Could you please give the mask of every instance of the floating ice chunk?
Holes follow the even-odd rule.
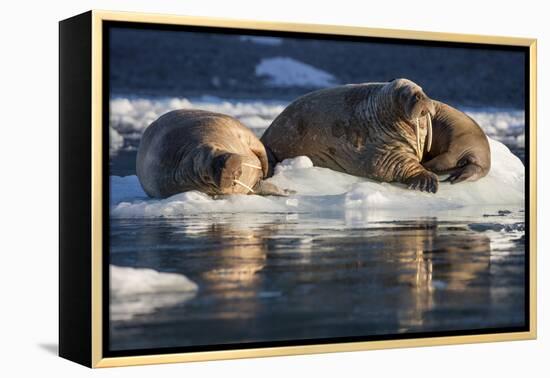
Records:
[[[157,100],[156,104],[153,101],[151,102],[156,105],[154,106],[152,107],[155,109],[163,108],[165,106],[169,109],[173,110],[178,109],[183,109],[190,108],[193,106],[192,104],[188,99],[184,98],[170,98],[172,99],[164,100],[168,102],[158,101]]]
[[[110,101],[110,110],[111,114],[125,114],[133,111],[134,106],[132,104],[129,99],[123,98],[118,98]]]
[[[254,129],[266,129],[271,124],[272,120],[270,119],[263,118],[259,116],[253,115],[246,115],[238,117],[239,121],[249,128]]]
[[[523,134],[519,134],[516,141],[517,142],[517,146],[521,148],[525,148],[525,135]]]
[[[177,292],[197,291],[198,286],[182,274],[159,272],[153,269],[125,267],[110,265],[110,286],[111,294],[118,296],[150,293]]]
[[[161,308],[168,307],[187,302],[195,296],[198,289],[197,285],[182,274],[168,273],[159,272],[151,269],[124,267],[110,265],[110,314],[112,320],[128,320],[138,315],[150,314]]]
[[[275,37],[259,36],[250,36],[244,35],[239,37],[239,39],[244,42],[251,42],[257,44],[271,46],[278,46],[282,44],[284,39]]]
[[[267,77],[267,84],[276,87],[305,87],[320,88],[335,85],[336,81],[335,77],[329,73],[307,64],[288,57],[274,57],[272,58],[265,58],[260,61],[255,70],[256,75],[260,77]]]
[[[523,148],[524,144],[525,118],[525,112],[522,110],[485,108],[469,108],[467,107],[462,109],[477,122],[488,136],[501,142],[505,142],[509,145],[514,145]]]
[[[109,127],[109,136],[110,140],[109,151],[110,156],[116,155],[119,150],[124,146],[124,137],[111,127]]]

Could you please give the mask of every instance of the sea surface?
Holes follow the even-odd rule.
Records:
[[[406,216],[399,220],[400,214],[379,214],[371,219],[360,211],[310,214],[197,214],[174,219],[111,219],[110,262],[118,266],[153,269],[160,272],[182,274],[198,285],[198,291],[178,292],[178,287],[144,296],[150,300],[146,308],[131,306],[141,294],[115,297],[112,303],[120,306],[118,317],[110,323],[110,345],[113,350],[120,350],[305,339],[382,335],[438,331],[473,330],[523,326],[525,321],[524,303],[525,257],[524,214],[522,210],[487,207],[445,212],[435,216]]]

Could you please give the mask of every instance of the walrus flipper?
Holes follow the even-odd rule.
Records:
[[[475,181],[483,177],[487,174],[488,170],[483,168],[474,161],[472,161],[468,158],[460,159],[457,163],[455,157],[451,154],[446,152],[422,164],[425,168],[439,175],[449,174],[450,176],[446,178],[443,182],[449,182],[453,184],[459,183],[465,181]]]
[[[439,184],[438,176],[428,170],[424,170],[403,180],[404,184],[407,185],[408,189],[416,190],[434,193],[438,192]]]
[[[471,163],[467,164],[467,165],[453,169],[450,173],[450,176],[443,181],[445,182],[449,182],[453,184],[459,183],[465,181],[475,181],[484,176],[485,175],[482,168],[478,165]]]
[[[286,196],[297,193],[295,191],[286,189],[281,189],[275,185],[267,182],[261,179],[253,188],[255,194],[262,195]]]
[[[398,182],[406,185],[408,189],[416,190],[425,192],[436,193],[439,187],[439,180],[437,175],[429,171],[423,166],[419,162],[415,155],[411,153],[391,153],[382,154],[374,158],[371,158],[377,170],[377,175],[382,178],[380,181],[391,182]],[[378,179],[375,177],[370,178]]]

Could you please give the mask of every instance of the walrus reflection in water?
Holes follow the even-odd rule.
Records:
[[[385,83],[353,84],[320,90],[304,95],[293,102],[276,118],[261,138],[273,163],[301,155],[307,155],[315,165],[358,176],[365,177],[385,182],[397,182],[402,183],[413,189],[435,193],[438,188],[438,177],[420,164],[425,146],[429,150],[432,138],[431,131],[431,118],[435,111],[433,102],[418,85],[406,79],[398,79]]]
[[[403,231],[397,230],[395,234],[382,236],[373,240],[385,246],[384,257],[393,264],[393,269],[399,273],[395,275],[387,275],[384,283],[385,287],[397,288],[393,295],[403,304],[397,307],[397,314],[402,332],[420,330],[424,327],[442,327],[430,318],[430,311],[437,307],[439,311],[447,311],[449,315],[448,320],[456,319],[456,314],[461,313],[467,309],[482,309],[490,300],[491,292],[490,271],[491,239],[487,236],[476,232],[464,231],[456,233],[437,226],[437,222],[426,221],[410,222],[410,230],[405,226]]]
[[[262,180],[268,171],[268,161],[266,151],[263,145],[254,134],[237,120],[229,116],[217,113],[199,110],[176,110],[165,114],[151,124],[143,134],[137,154],[137,175],[144,190],[149,196],[162,198],[186,191],[197,190],[211,195],[234,194],[288,195],[289,191],[282,190]]]

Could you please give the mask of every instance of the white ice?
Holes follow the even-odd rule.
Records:
[[[110,101],[110,154],[114,155],[121,150],[135,149],[144,130],[157,118],[169,111],[177,109],[200,109],[227,114],[236,118],[260,136],[278,114],[282,112],[288,103],[283,101],[237,101],[208,96],[204,96],[195,99],[179,98],[138,99],[120,98],[115,98]],[[511,145],[523,147],[524,143],[524,114],[523,110],[486,108],[467,108],[460,108],[476,120],[489,137]]]
[[[282,44],[283,43],[283,39],[282,38],[263,36],[251,36],[243,35],[239,37],[239,39],[244,42],[249,42],[261,45],[272,46],[278,46]]]
[[[184,303],[195,297],[199,286],[181,274],[159,272],[151,269],[124,267],[110,265],[110,312],[111,320],[128,320],[138,315],[144,315],[152,313],[161,308]]]
[[[524,180],[525,170],[521,161],[500,142],[490,139],[492,162],[492,168],[487,176],[475,182],[466,182],[453,185],[441,182],[439,191],[435,194],[412,191],[399,184],[383,183],[338,172],[326,168],[314,167],[308,157],[299,157],[285,161],[276,166],[274,176],[268,180],[282,188],[296,190],[296,194],[289,197],[281,197],[250,195],[236,195],[215,199],[205,194],[195,191],[178,194],[166,199],[148,199],[141,189],[136,176],[123,177],[111,176],[111,186],[116,189],[116,196],[111,197],[111,216],[116,218],[139,217],[173,217],[201,213],[268,213],[340,211],[348,209],[358,209],[362,211],[409,209],[413,212],[442,211],[468,206],[487,206],[491,205],[520,206],[524,203]]]
[[[288,57],[273,57],[262,59],[255,69],[255,74],[260,77],[266,77],[268,85],[276,87],[299,87],[320,88],[332,86],[336,84],[336,78],[331,74],[315,67]]]
[[[489,109],[478,109],[465,107],[461,109],[463,111],[475,120],[489,137],[496,139],[509,145],[515,145],[522,148],[524,147],[525,113],[523,110],[503,109],[487,108]]]
[[[116,154],[124,145],[124,137],[120,134],[113,127],[109,127],[109,138],[110,142],[109,151],[110,156],[112,156]]]
[[[170,111],[178,109],[199,109],[226,114],[236,118],[249,128],[256,130],[258,135],[271,124],[272,120],[285,109],[286,103],[279,101],[232,101],[210,96],[204,96],[196,99],[178,98],[140,99],[115,98],[110,101],[110,152],[113,156],[117,151],[134,149],[146,128],[160,116]]]

